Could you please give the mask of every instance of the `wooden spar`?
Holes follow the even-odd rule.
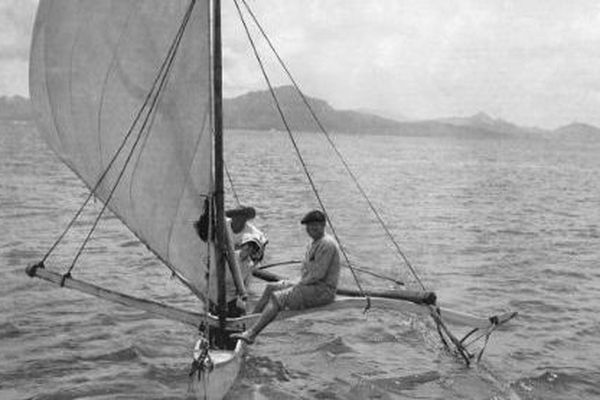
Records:
[[[257,269],[253,271],[253,276],[255,276],[260,279],[264,281],[271,282],[276,282],[284,279],[284,278],[280,276],[270,272],[261,269]]]
[[[233,240],[229,233],[229,229],[226,229],[227,234],[225,236],[226,241],[225,246],[226,251],[225,253],[230,272],[234,282],[238,296],[243,300],[247,300],[248,295],[241,272],[239,264],[235,255],[235,251],[234,247]]]
[[[29,277],[36,277],[66,288],[71,289],[113,302],[119,304],[135,308],[175,321],[196,327],[201,326],[205,321],[209,325],[215,327],[219,326],[220,322],[219,318],[211,314],[206,315],[199,312],[193,312],[150,300],[135,297],[104,288],[73,278],[69,276],[65,277],[60,274],[47,270],[41,262],[27,267],[25,271]],[[232,318],[226,320],[226,329],[235,330],[244,330],[248,321],[248,317]],[[251,322],[260,314],[254,314],[253,316],[249,316]]]
[[[359,290],[344,288],[338,288],[336,292],[339,295],[354,297],[363,297],[363,294],[369,297],[378,297],[385,298],[408,301],[418,304],[435,304],[436,300],[436,296],[434,292],[403,290],[364,291],[362,295]],[[253,275],[263,280],[271,282],[282,280],[283,278],[271,272],[269,272],[261,269],[253,271]]]
[[[338,288],[335,294],[353,297],[364,297],[364,295],[371,297],[378,297],[398,300],[409,301],[418,304],[435,304],[437,298],[434,292],[426,291],[396,290],[364,290],[362,295],[361,292],[355,289],[345,288]]]
[[[37,277],[56,284],[88,294],[123,305],[129,306],[161,316],[166,318],[195,326],[198,326],[203,319],[203,313],[190,312],[156,302],[138,298],[110,290],[69,277],[65,278],[61,275],[43,268],[43,264],[37,264],[26,267],[26,273],[31,277]]]
[[[226,242],[225,219],[224,211],[223,156],[223,123],[222,100],[222,61],[221,38],[221,19],[220,0],[213,0],[213,88],[214,116],[213,120],[214,126],[215,197],[216,217],[217,241],[217,289],[218,297],[217,301],[219,322],[220,330],[223,335],[223,343],[225,342],[224,333],[226,322],[227,305],[226,304],[226,283],[225,258],[226,250],[224,246]]]

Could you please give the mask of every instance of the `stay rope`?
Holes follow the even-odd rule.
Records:
[[[123,140],[86,199],[64,230],[42,259],[42,263],[48,258],[72,227],[96,192],[100,185],[104,180],[131,137],[144,113],[145,115],[128,155],[110,192],[87,235],[77,252],[68,270],[64,275],[63,279],[69,276],[90,239],[115,192],[121,180],[137,146],[143,136],[144,132],[150,132],[145,128],[151,126],[155,113],[157,103],[164,88],[186,27],[189,21],[196,0],[190,0],[190,3],[174,38],[145,99],[134,119]]]
[[[267,74],[263,63],[250,32],[237,0],[233,0],[249,41],[264,78],[269,88],[269,90],[285,128],[306,176],[318,202],[321,208],[326,211],[324,203],[318,191],[305,161],[301,153],[297,143],[286,119],[278,99],[275,93],[271,82]],[[340,249],[352,274],[356,284],[362,297],[365,297],[367,304],[364,311],[370,309],[370,298],[365,294],[359,279],[351,264],[347,254],[342,245],[335,228],[327,212],[325,212],[326,219],[336,240],[340,245]]]
[[[402,250],[385,222],[366,193],[362,186],[345,159],[335,144],[330,135],[316,114],[294,78],[266,33],[257,19],[255,15],[245,0],[241,0],[259,30],[277,59],[280,65],[292,83],[297,92],[300,96],[315,122],[326,138],[347,172],[355,184],[356,187],[365,200],[389,239],[396,249],[397,253],[401,259],[407,266],[415,279],[419,284],[423,290],[427,290],[412,265]],[[237,0],[234,0],[237,5]]]
[[[230,185],[232,192],[233,195],[236,202],[237,206],[241,206],[241,203],[239,198],[235,187],[234,182],[227,166],[225,163],[223,163],[224,169]]]

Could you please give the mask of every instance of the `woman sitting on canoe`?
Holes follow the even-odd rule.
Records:
[[[233,247],[237,265],[238,263],[241,279],[246,287],[253,270],[258,267],[264,256],[264,250],[268,240],[266,235],[249,222],[257,214],[253,207],[241,207],[226,211],[226,232]],[[227,317],[239,317],[246,314],[245,299],[240,297],[237,287],[228,268],[226,274],[226,289]],[[204,213],[194,225],[196,230],[202,241],[206,241],[208,237],[208,203],[206,203]],[[216,315],[217,311],[216,279],[214,279],[209,290],[209,311]],[[216,272],[212,270],[211,275],[216,277]]]

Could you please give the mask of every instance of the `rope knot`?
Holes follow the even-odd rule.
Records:
[[[366,304],[364,309],[363,310],[363,314],[366,314],[369,310],[370,312],[371,306],[371,300],[369,296],[365,296]]]
[[[60,287],[64,287],[65,282],[67,278],[71,278],[71,272],[67,272],[67,273],[63,275],[60,283]]]
[[[44,261],[40,261],[40,262],[33,264],[29,265],[26,269],[26,272],[29,277],[33,277],[36,275],[37,271],[37,269],[41,268],[45,268]]]
[[[209,351],[209,342],[202,334],[195,345],[193,353],[193,359],[189,376],[192,377],[196,373],[198,373],[198,378],[200,379],[204,373],[210,373],[214,367],[214,363],[210,356]]]

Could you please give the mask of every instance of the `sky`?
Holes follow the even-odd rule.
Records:
[[[256,0],[247,0],[301,88],[307,95],[324,99],[337,109],[368,109],[415,119],[428,119],[456,116],[465,117],[481,112],[521,125],[553,129],[576,121],[600,126],[600,2],[593,0]],[[0,95],[27,95],[28,53],[37,0],[0,0]],[[224,90],[227,97],[266,88],[231,0],[223,0],[223,20]],[[266,62],[275,84],[287,84],[272,62]],[[264,45],[259,45],[264,59],[271,59]]]

